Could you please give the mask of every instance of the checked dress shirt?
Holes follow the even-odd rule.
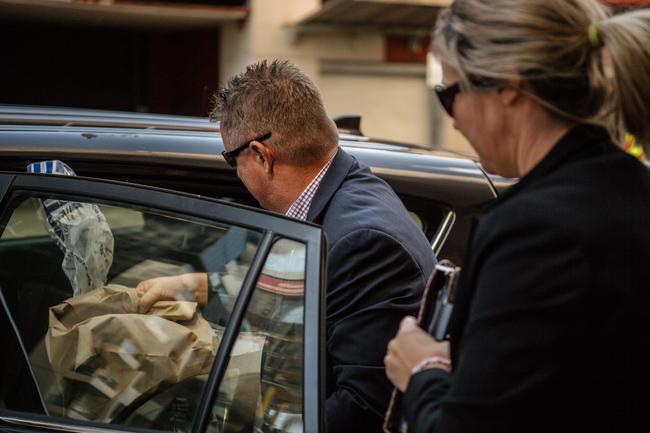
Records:
[[[324,176],[331,165],[336,152],[308,185],[298,198],[294,202],[287,211],[285,215],[300,220],[305,221],[314,196]]]

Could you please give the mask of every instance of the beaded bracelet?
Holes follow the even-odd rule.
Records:
[[[411,371],[411,375],[418,373],[426,369],[430,366],[434,364],[439,364],[434,368],[439,368],[449,373],[451,370],[451,361],[447,358],[442,357],[438,356],[433,356],[424,359],[415,366]]]

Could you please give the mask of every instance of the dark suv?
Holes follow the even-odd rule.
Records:
[[[6,351],[0,358],[0,425],[4,431],[21,432],[52,430],[74,431],[275,432],[324,432],[324,302],[326,243],[320,227],[261,210],[220,155],[223,148],[218,126],[207,119],[70,109],[0,106],[0,333]],[[486,175],[475,161],[454,154],[401,144],[369,139],[353,127],[340,133],[340,145],[393,187],[430,241],[435,255],[460,263],[472,222],[510,181]],[[134,311],[134,287],[144,279],[191,273],[208,274],[211,302],[202,310],[181,298],[152,316]],[[57,160],[69,165],[77,176],[26,173],[28,163]]]

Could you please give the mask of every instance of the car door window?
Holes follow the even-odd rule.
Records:
[[[29,191],[16,191],[5,204],[0,237],[0,287],[4,306],[24,356],[18,353],[0,363],[0,408],[38,413],[35,406],[26,405],[12,395],[34,381],[45,412],[49,417],[175,432],[190,432],[196,423],[196,414],[205,394],[211,368],[219,348],[254,259],[264,261],[258,276],[254,274],[254,285],[227,362],[206,427],[212,433],[232,431],[303,431],[303,320],[305,300],[306,244],[276,235],[268,253],[260,250],[260,242],[270,232],[252,226],[198,217],[152,207]],[[100,220],[112,239],[100,248],[111,259],[101,284],[79,286],[65,261],[71,247],[98,241],[71,223],[52,226],[51,203],[62,204],[77,212],[86,207],[89,215]],[[208,282],[206,301],[196,304],[191,288],[178,291],[173,298],[156,304],[154,313],[139,314],[137,283],[153,278],[193,274],[205,275]],[[85,277],[97,259],[74,251],[72,260],[80,261],[76,270]],[[62,245],[57,229],[76,240]]]
[[[301,367],[303,360],[304,285],[305,281],[305,244],[285,239],[278,239],[274,244],[257,281],[256,288],[239,330],[234,348],[213,411],[213,423],[209,426],[208,433],[224,432],[223,425],[238,426],[235,431],[302,432],[303,379]]]
[[[138,210],[104,204],[97,207],[101,213],[135,220],[133,225],[106,225],[114,240],[103,247],[112,258],[104,283],[91,286],[74,297],[74,275],[64,270],[67,248],[83,250],[83,242],[93,243],[98,239],[84,239],[84,231],[95,235],[96,219],[87,223],[87,214],[63,227],[67,235],[76,239],[62,247],[53,233],[44,203],[57,200],[76,211],[96,204],[22,194],[14,197],[8,207],[15,208],[0,239],[0,282],[27,351],[44,400],[51,415],[92,421],[114,422],[137,401],[152,395],[165,386],[208,372],[210,365],[192,365],[210,358],[218,347],[220,330],[217,325],[226,323],[232,303],[237,296],[245,270],[256,250],[260,233],[232,225],[188,220],[179,215],[158,213],[152,210]],[[191,312],[181,319],[157,320],[165,314],[139,315],[137,308],[138,293],[134,290],[139,282],[152,278],[181,275],[193,272],[214,272],[227,285],[213,297],[223,304],[210,310],[211,327],[200,312],[196,315]],[[82,261],[75,271],[83,277],[94,272],[91,267],[98,266],[98,257],[74,252],[74,260]],[[177,294],[178,304],[185,307],[194,300],[190,292],[183,290]],[[200,343],[178,348],[184,339],[198,339]],[[169,362],[169,357],[179,357],[173,362]],[[189,322],[198,320],[202,326]]]

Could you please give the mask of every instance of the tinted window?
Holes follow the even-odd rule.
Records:
[[[49,414],[55,417],[177,431],[190,431],[194,412],[232,307],[257,250],[262,234],[252,229],[194,219],[178,214],[105,203],[91,203],[67,198],[21,193],[13,196],[2,218],[3,228],[0,238],[0,287],[18,336],[12,339],[21,342],[34,374],[15,375],[16,370],[26,371],[21,353],[4,354],[0,374],[0,407],[33,412],[35,407],[14,396],[36,384]],[[180,291],[175,300],[157,304],[156,314],[137,314],[138,293],[133,288],[142,280],[194,272],[207,274],[210,285],[207,305],[195,305],[189,289]],[[291,259],[276,254],[267,259],[281,262]],[[263,324],[256,324],[253,333],[262,332]],[[162,408],[157,417],[151,407]]]
[[[229,318],[254,261],[263,262],[228,361],[208,423],[210,433],[230,431],[260,431],[303,432],[305,402],[303,395],[306,244],[277,237],[266,257],[257,258],[262,237],[260,231],[159,210],[23,192],[13,195],[0,219],[0,286],[1,290],[0,331],[6,352],[0,358],[0,407],[26,412],[41,413],[60,418],[176,432],[189,432],[195,423],[198,405],[206,391],[205,384]],[[203,275],[209,283],[206,303],[194,305],[189,288],[180,291],[174,300],[155,304],[156,314],[138,314],[137,307],[138,295],[133,289],[140,281],[158,277],[174,277],[179,275]]]
[[[429,240],[432,241],[440,228],[444,217],[445,210],[443,206],[430,200],[402,195],[399,195],[400,199],[408,210],[411,217],[419,228],[423,231]]]
[[[214,423],[210,425],[208,433],[224,432],[222,426],[227,425],[237,427],[234,431],[303,432],[303,378],[302,373],[303,351],[304,294],[306,245],[286,239],[280,239],[275,242],[258,279],[256,288],[238,334],[237,340],[213,412]]]

